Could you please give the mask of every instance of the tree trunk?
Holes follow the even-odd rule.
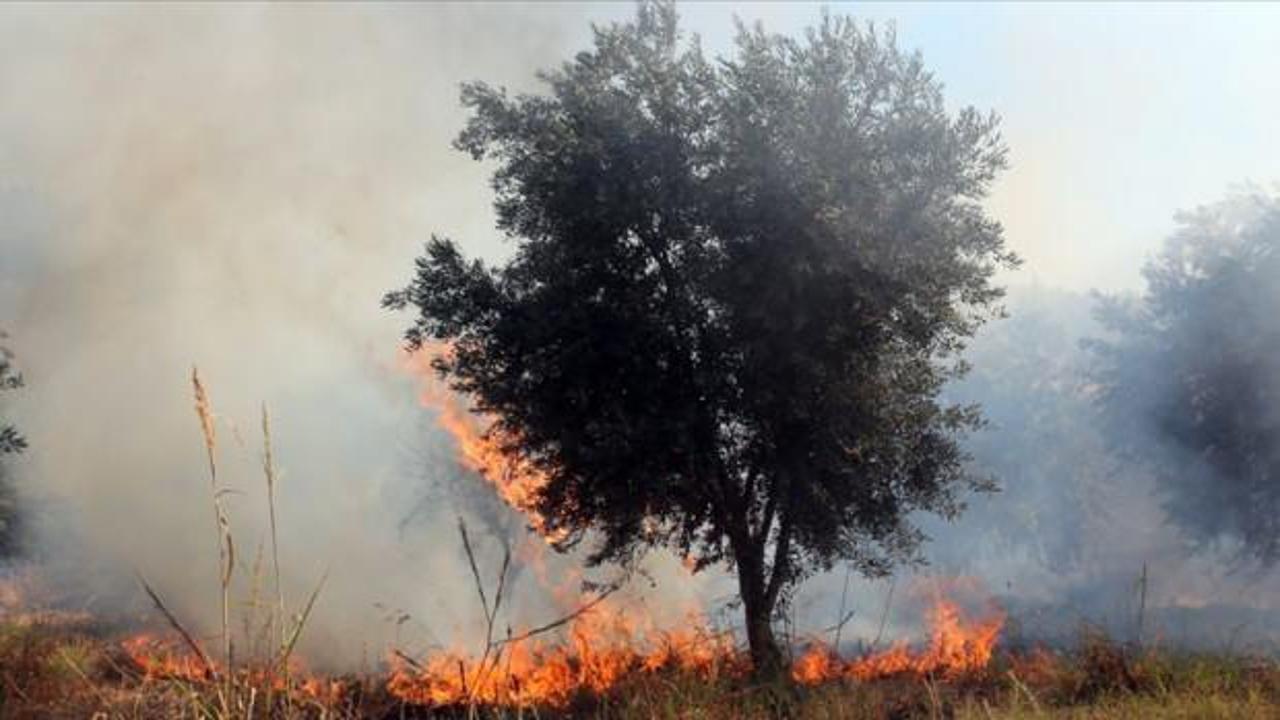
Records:
[[[740,554],[737,562],[740,593],[744,608],[747,637],[754,674],[759,678],[774,679],[785,671],[783,655],[775,637],[771,621],[774,608],[767,594],[763,563],[758,555],[749,551]]]

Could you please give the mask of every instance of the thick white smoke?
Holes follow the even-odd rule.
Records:
[[[217,631],[217,539],[188,376],[198,363],[218,414],[223,481],[239,492],[226,498],[243,567],[250,568],[266,527],[258,403],[273,411],[285,593],[298,606],[326,568],[330,574],[308,636],[326,658],[376,658],[386,638],[447,641],[458,626],[479,619],[448,501],[430,496],[432,483],[457,471],[416,398],[415,381],[396,366],[403,319],[379,309],[380,295],[407,279],[412,259],[431,230],[452,234],[480,252],[498,252],[483,168],[449,146],[464,117],[456,98],[458,82],[478,78],[531,90],[536,69],[559,62],[588,30],[583,9],[572,6],[101,6],[5,8],[0,25],[0,323],[11,333],[29,384],[11,406],[32,446],[15,466],[24,502],[34,509],[32,547],[62,574],[58,585],[104,609],[144,608],[132,579],[135,567],[203,634]],[[396,609],[414,616],[409,624],[382,621]]]

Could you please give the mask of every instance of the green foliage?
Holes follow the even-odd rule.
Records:
[[[1194,540],[1206,543],[1226,542],[1237,545],[1243,554],[1273,564],[1280,556],[1280,394],[1280,200],[1259,193],[1243,194],[1179,217],[1180,227],[1145,269],[1146,292],[1139,300],[1106,299],[1100,316],[1113,338],[1094,343],[1103,404],[1113,423],[1112,442],[1123,451],[1152,465],[1162,482],[1169,514]]]
[[[800,41],[739,27],[736,55],[711,62],[680,34],[672,4],[645,3],[634,23],[596,29],[593,48],[543,76],[547,94],[514,96],[479,82],[463,87],[462,101],[473,113],[456,146],[498,166],[493,178],[499,229],[514,241],[514,256],[498,268],[467,260],[450,240],[432,237],[410,286],[386,296],[385,305],[421,312],[406,338],[413,347],[430,340],[447,342],[452,352],[435,363],[439,372],[496,420],[492,436],[548,477],[536,507],[569,546],[594,531],[593,561],[628,561],[650,546],[666,545],[706,565],[728,560],[738,572],[752,645],[771,644],[767,618],[787,589],[808,573],[845,559],[874,574],[915,556],[922,535],[906,518],[916,509],[954,515],[960,491],[984,485],[966,472],[956,436],[980,422],[976,408],[939,403],[939,389],[964,369],[955,355],[1000,298],[991,274],[1017,263],[979,202],[1006,159],[995,118],[967,109],[948,115],[938,82],[886,32],[828,15]]]

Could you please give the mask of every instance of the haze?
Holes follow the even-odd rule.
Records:
[[[332,618],[383,603],[450,618],[470,601],[435,591],[431,578],[461,572],[452,525],[406,524],[438,478],[456,474],[396,355],[406,320],[378,308],[381,294],[404,283],[429,233],[450,235],[472,254],[499,258],[506,248],[493,231],[485,168],[449,148],[465,117],[456,101],[459,82],[474,79],[535,91],[534,70],[560,62],[589,41],[588,23],[628,19],[632,4],[498,5],[10,5],[0,8],[0,318],[28,385],[5,402],[32,446],[15,465],[21,495],[41,512],[36,545],[80,574],[95,569],[129,583],[128,565],[159,578],[193,615],[209,613],[213,549],[200,442],[187,384],[192,364],[200,365],[221,418],[241,429],[224,437],[239,487],[255,494],[258,404],[267,403],[276,421],[285,558],[294,597],[330,568],[326,601]],[[1135,289],[1142,261],[1171,230],[1175,211],[1213,201],[1235,184],[1280,180],[1280,153],[1268,152],[1280,123],[1280,5],[830,5],[830,10],[898,24],[900,45],[916,49],[947,86],[947,102],[1000,112],[1013,162],[990,201],[1026,266],[1008,281],[1078,291]],[[819,18],[818,5],[707,3],[681,6],[686,25],[714,52],[728,48],[734,15],[792,34]],[[261,527],[257,498],[236,506],[244,526]]]

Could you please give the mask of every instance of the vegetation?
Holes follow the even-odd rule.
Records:
[[[596,30],[593,49],[543,76],[548,94],[514,97],[480,82],[464,86],[462,99],[473,115],[455,144],[478,159],[494,160],[498,228],[515,242],[514,258],[498,268],[465,259],[449,239],[432,238],[408,288],[387,295],[386,305],[421,312],[407,336],[411,347],[433,340],[448,344],[435,368],[494,422],[490,436],[544,479],[529,505],[562,548],[593,534],[592,562],[629,561],[651,546],[668,545],[701,567],[727,561],[737,573],[751,651],[758,669],[777,668],[781,656],[770,621],[796,581],[843,560],[872,575],[914,557],[922,535],[908,518],[917,510],[955,515],[962,491],[987,486],[968,472],[956,436],[980,423],[977,409],[939,402],[941,387],[964,369],[955,355],[999,301],[992,274],[1017,262],[1004,246],[1000,227],[978,204],[1006,159],[995,118],[967,109],[952,117],[919,57],[898,51],[893,34],[828,15],[800,41],[740,27],[736,55],[711,61],[681,35],[671,3],[645,3],[635,22]]]
[[[1102,308],[1101,319],[1113,337],[1093,344],[1103,391],[1099,400],[1114,424],[1112,443],[1121,453],[1151,465],[1161,481],[1170,518],[1196,540],[1209,544],[1235,544],[1243,555],[1273,564],[1280,554],[1280,434],[1280,326],[1275,319],[1280,303],[1280,200],[1260,193],[1249,193],[1179,216],[1180,227],[1145,269],[1146,290],[1140,299],[1109,298]]]
[[[936,718],[1271,718],[1280,714],[1280,670],[1274,663],[1249,658],[1130,650],[1086,633],[1077,648],[1067,653],[1004,654],[982,672],[960,678],[894,678],[862,683],[836,682],[784,691],[740,678],[709,679],[676,671],[638,674],[605,696],[584,693],[569,709],[421,708],[403,705],[386,692],[380,677],[367,675],[308,680],[289,693],[281,692],[262,676],[240,675],[230,685],[186,679],[150,677],[98,629],[71,618],[50,615],[0,621],[0,718],[59,717],[150,718],[411,718],[415,717],[546,718],[765,718],[778,717],[835,719]]]
[[[6,391],[21,387],[23,381],[13,364],[13,353],[6,347],[0,344],[0,391]],[[0,425],[0,455],[19,452],[26,447],[26,441],[13,425]],[[0,341],[4,340],[7,335],[0,331]]]
[[[418,312],[405,338],[412,349],[433,346],[435,371],[492,421],[481,449],[513,465],[499,485],[556,548],[587,544],[590,562],[628,565],[657,545],[677,551],[695,571],[721,562],[736,572],[746,632],[655,629],[662,643],[618,630],[617,651],[582,622],[619,588],[582,582],[594,599],[545,624],[501,634],[515,573],[508,545],[493,587],[487,586],[464,522],[458,527],[485,623],[479,658],[437,647],[420,657],[392,646],[364,672],[330,676],[308,672],[296,649],[325,583],[287,603],[281,574],[270,416],[262,408],[262,466],[269,533],[247,554],[233,533],[211,399],[195,370],[190,380],[204,445],[218,554],[219,629],[203,636],[139,573],[162,634],[137,634],[138,619],[101,618],[32,600],[12,566],[0,565],[0,718],[59,717],[150,718],[909,718],[1280,717],[1280,666],[1274,656],[1180,651],[1149,644],[1146,563],[1138,576],[1135,642],[1123,645],[1086,626],[1072,647],[1039,647],[1000,630],[1016,609],[963,628],[958,605],[936,625],[925,647],[878,647],[893,597],[891,586],[874,643],[857,657],[839,657],[840,633],[855,612],[841,605],[832,645],[775,638],[773,622],[800,581],[840,563],[872,576],[919,558],[922,513],[954,518],[969,492],[993,487],[986,473],[1015,480],[1006,504],[980,509],[981,541],[1028,550],[1040,568],[1067,573],[1090,561],[1090,546],[1120,552],[1097,525],[1124,509],[1098,480],[1155,474],[1172,519],[1203,544],[1228,542],[1267,565],[1280,556],[1280,325],[1280,199],[1252,193],[1189,214],[1147,271],[1145,295],[1104,299],[1098,321],[1109,336],[1077,348],[1081,296],[1051,293],[968,358],[980,368],[966,379],[961,352],[1001,303],[993,274],[1018,264],[980,203],[1006,159],[994,116],[946,112],[939,84],[885,32],[830,15],[799,40],[741,27],[733,57],[710,59],[680,32],[672,3],[645,2],[634,22],[595,30],[593,48],[543,76],[546,94],[513,96],[479,82],[462,90],[471,117],[456,146],[494,165],[498,228],[514,242],[513,258],[497,267],[466,259],[449,239],[431,238],[408,286],[385,296],[386,306]],[[0,474],[0,558],[14,547],[14,497]],[[27,446],[17,428],[0,424],[0,461]],[[22,385],[8,349],[0,346],[0,392]],[[957,567],[979,542],[934,554]]]
[[[15,553],[18,541],[19,511],[15,490],[6,476],[6,468],[3,461],[5,456],[21,452],[26,446],[26,440],[14,426],[0,423],[0,559]],[[0,392],[16,389],[22,385],[22,376],[14,368],[12,351],[0,343]],[[4,342],[5,334],[0,331],[0,342]]]

